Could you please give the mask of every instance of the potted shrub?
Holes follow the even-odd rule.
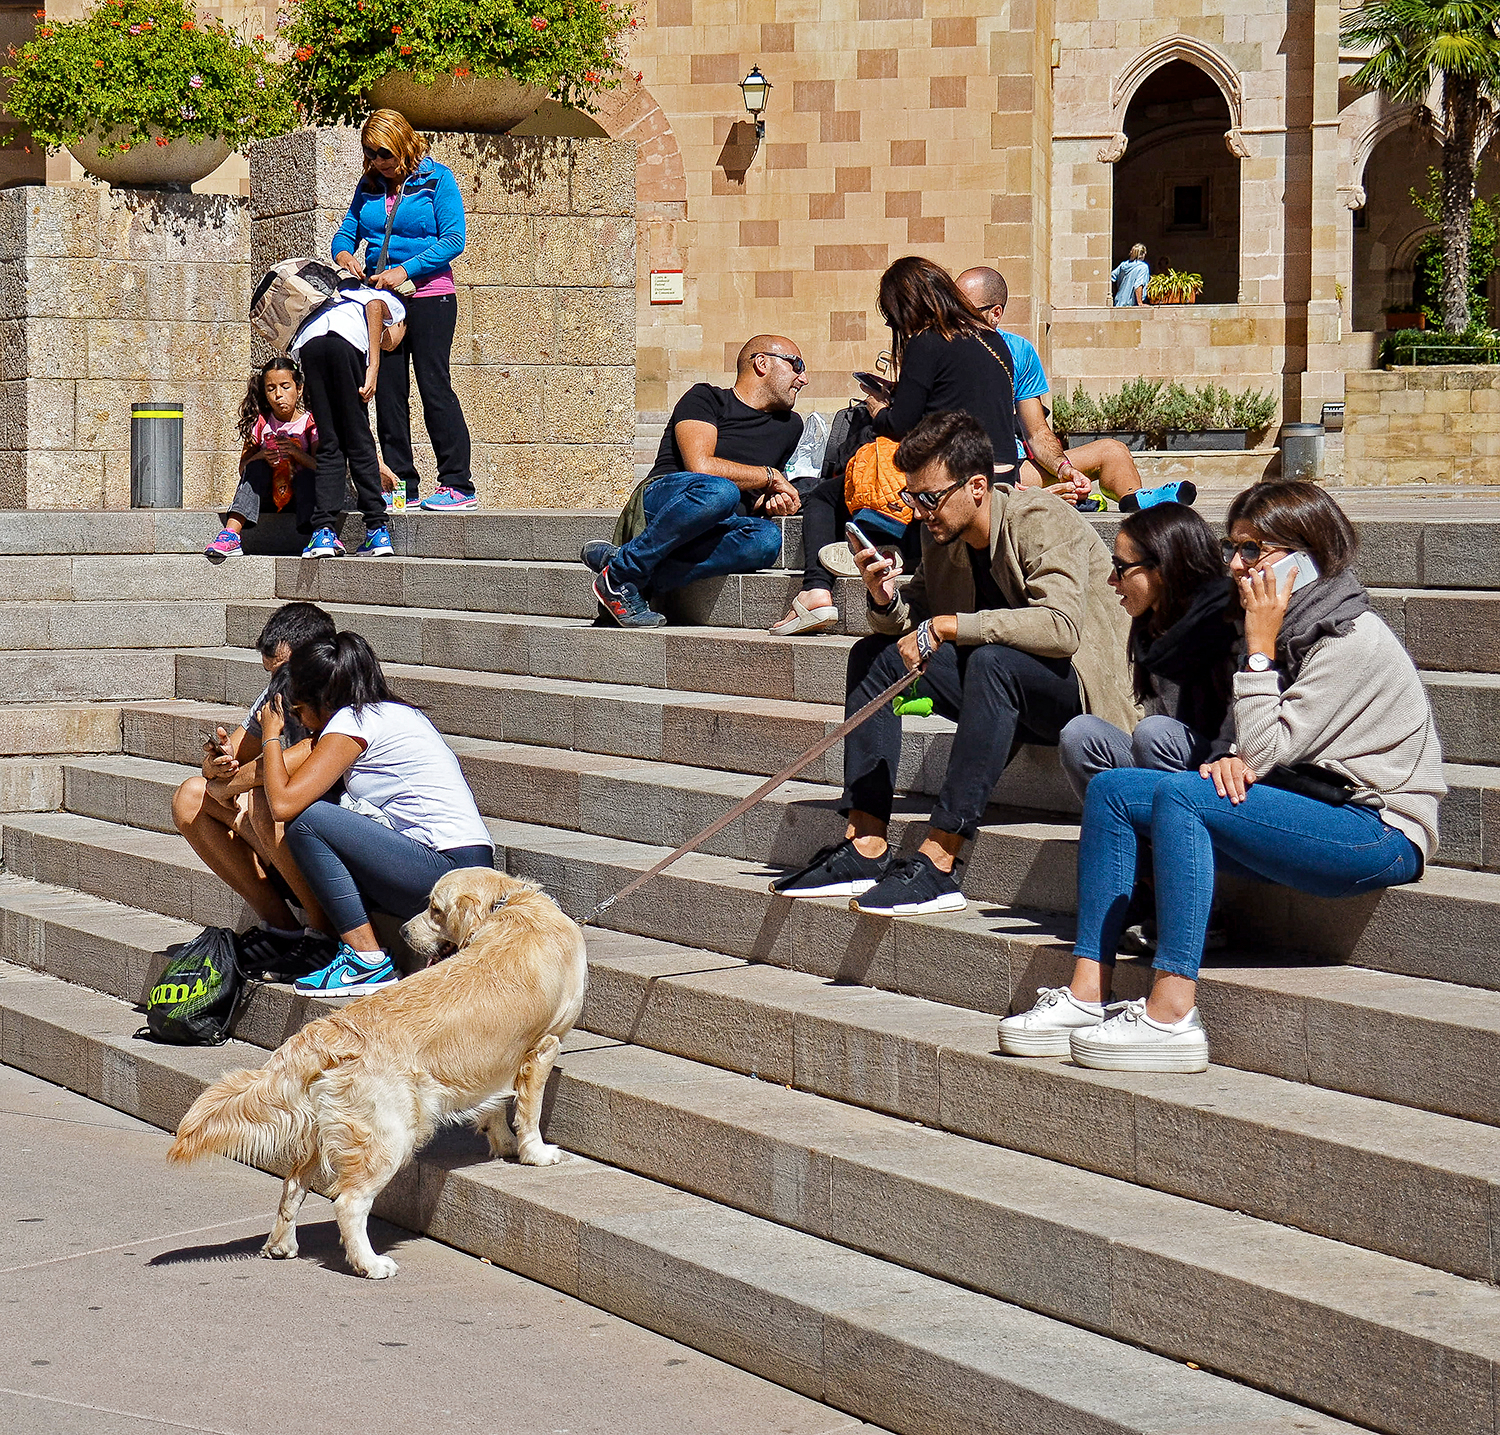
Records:
[[[634,24],[628,7],[603,0],[433,0],[414,9],[404,0],[297,0],[279,38],[290,47],[291,87],[311,121],[332,124],[359,124],[370,107],[398,108],[416,128],[504,132],[527,117],[550,95],[587,112],[595,95],[619,82],[624,36]]]
[[[43,144],[68,148],[90,174],[118,186],[185,188],[254,141],[290,131],[298,123],[293,102],[264,37],[248,39],[228,30],[217,19],[202,19],[181,0],[107,0],[75,22],[43,21],[2,73],[12,82],[5,105]]]
[[[1275,411],[1275,401],[1269,393],[1253,390],[1235,395],[1223,387],[1212,383],[1190,390],[1174,380],[1162,395],[1159,413],[1164,432],[1163,447],[1170,451],[1211,451],[1242,450],[1248,447],[1249,433],[1268,426]]]
[[[1129,381],[1115,394],[1097,401],[1077,385],[1070,399],[1065,392],[1055,398],[1052,419],[1054,430],[1075,447],[1102,437],[1114,438],[1136,451],[1148,449],[1150,438],[1157,428],[1156,413],[1163,382],[1139,379]]]
[[[1147,301],[1153,305],[1180,304],[1195,304],[1204,282],[1201,275],[1170,269],[1151,277],[1147,284],[1145,293]]]

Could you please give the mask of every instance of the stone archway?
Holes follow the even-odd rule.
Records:
[[[1225,145],[1237,159],[1248,158],[1249,152],[1242,132],[1244,98],[1239,72],[1228,58],[1213,46],[1189,36],[1178,34],[1162,40],[1144,50],[1121,71],[1111,87],[1111,125],[1113,133],[1100,150],[1098,158],[1101,162],[1116,163],[1123,157],[1128,146],[1125,117],[1137,91],[1158,71],[1177,61],[1185,62],[1206,73],[1221,93],[1228,111],[1229,123],[1224,134]]]

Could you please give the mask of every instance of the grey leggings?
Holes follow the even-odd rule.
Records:
[[[1094,715],[1085,714],[1068,721],[1059,737],[1059,760],[1076,795],[1082,800],[1091,777],[1102,771],[1129,767],[1166,771],[1182,771],[1196,768],[1206,759],[1212,741],[1179,720],[1165,716],[1145,717],[1130,734]]]
[[[447,872],[465,867],[494,867],[492,848],[478,845],[438,851],[382,825],[373,819],[330,802],[317,801],[285,827],[286,844],[317,899],[340,935],[356,929],[368,922],[367,905],[405,921],[425,908],[432,887]]]

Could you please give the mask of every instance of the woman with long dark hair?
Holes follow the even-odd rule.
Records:
[[[376,394],[377,435],[384,461],[405,487],[408,500],[417,501],[419,480],[412,449],[409,401],[410,373],[414,369],[427,431],[438,462],[438,488],[420,506],[447,511],[473,508],[477,502],[471,468],[471,435],[451,381],[450,365],[458,302],[450,264],[466,247],[466,223],[461,193],[452,171],[427,155],[427,143],[397,110],[382,109],[371,112],[360,133],[365,170],[331,246],[335,262],[356,278],[403,295],[406,312],[406,337],[381,363]],[[364,261],[354,253],[364,243]]]
[[[493,866],[493,844],[454,754],[424,714],[391,693],[371,646],[358,634],[344,633],[297,647],[288,664],[291,709],[316,739],[312,753],[294,773],[288,774],[281,752],[284,718],[279,698],[268,703],[261,713],[263,785],[274,818],[286,825],[285,843],[342,942],[329,966],[296,982],[297,991],[328,996],[359,995],[399,979],[369,922],[370,908],[406,920],[423,910],[435,880],[458,867]],[[318,800],[341,780],[344,791],[338,804]]]
[[[1131,734],[1090,714],[1073,719],[1063,729],[1059,743],[1059,759],[1077,795],[1082,799],[1090,779],[1099,772],[1129,766],[1178,772],[1205,761],[1222,727],[1230,701],[1237,633],[1230,620],[1239,612],[1212,529],[1193,509],[1173,501],[1128,514],[1115,537],[1111,584],[1132,621],[1129,642],[1136,698],[1148,713]]]
[[[1208,1065],[1208,1039],[1194,1002],[1217,871],[1227,871],[1324,897],[1354,896],[1415,880],[1438,847],[1438,803],[1445,790],[1440,747],[1425,689],[1406,649],[1374,611],[1354,571],[1357,535],[1334,500],[1313,482],[1289,481],[1256,485],[1235,498],[1221,550],[1244,614],[1243,654],[1232,687],[1233,745],[1186,773],[1124,768],[1098,773],[1087,786],[1079,850],[1079,918],[1070,986],[1043,990],[1034,1009],[1000,1022],[1000,1048],[1011,1055],[1066,1055],[1084,1067],[1108,1070],[1203,1071]],[[1114,956],[1144,841],[1151,843],[1158,938],[1150,996],[1108,1010]]]

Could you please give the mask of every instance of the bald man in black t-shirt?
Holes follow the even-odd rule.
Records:
[[[802,421],[793,411],[797,395],[806,382],[804,364],[796,344],[781,335],[757,335],[740,349],[733,388],[697,384],[675,405],[651,472],[635,491],[617,523],[614,543],[586,544],[581,557],[597,574],[593,589],[605,611],[624,628],[657,627],[667,620],[649,606],[645,595],[668,591],[700,579],[769,567],[780,553],[781,530],[772,519],[797,513],[801,499],[781,470],[802,436]]]

